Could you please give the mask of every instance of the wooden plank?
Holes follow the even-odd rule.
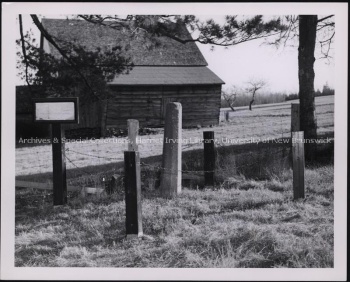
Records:
[[[204,177],[204,175],[195,175],[186,173],[182,173],[182,180],[197,180],[199,181],[203,179]]]
[[[305,197],[304,178],[305,162],[304,153],[304,134],[303,130],[298,132],[292,132],[292,143],[293,165],[293,191],[294,199],[304,198]]]
[[[42,190],[53,190],[53,186],[52,183],[42,183],[26,181],[16,180],[15,183],[15,187],[22,188],[28,188]],[[70,192],[79,192],[83,189],[84,189],[86,193],[91,194],[100,193],[104,191],[105,190],[101,188],[85,187],[84,188],[76,186],[68,185],[67,190]]]

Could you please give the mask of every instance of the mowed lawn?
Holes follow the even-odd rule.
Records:
[[[23,189],[16,192],[15,266],[19,267],[135,267],[208,268],[216,267],[231,268],[333,268],[334,223],[333,210],[333,165],[306,170],[306,199],[293,201],[292,196],[292,170],[286,170],[280,176],[264,181],[247,180],[242,177],[230,177],[215,189],[193,190],[184,188],[179,196],[171,200],[158,197],[158,191],[142,191],[143,232],[147,235],[141,240],[135,239],[125,240],[125,206],[123,193],[118,193],[111,196],[102,195],[85,198],[70,194],[68,205],[52,208],[52,194]]]
[[[182,138],[193,141],[191,144],[183,144],[183,151],[202,148],[204,144],[195,141],[202,139],[204,130],[211,130],[215,132],[215,136],[219,141],[224,139],[269,138],[278,138],[290,136],[290,104],[291,102],[286,103],[263,105],[256,105],[251,112],[246,107],[240,108],[236,111],[230,113],[230,121],[222,123],[211,128],[189,129],[183,129]],[[104,138],[106,139],[88,140],[82,139],[83,143],[75,142],[66,143],[67,168],[71,169],[115,163],[123,161],[123,153],[127,148],[126,138]],[[16,148],[16,176],[22,176],[43,173],[52,172],[52,156],[51,145],[46,145],[42,146]],[[334,130],[334,96],[316,97],[316,111],[318,130],[318,134],[332,133]],[[145,158],[162,154],[162,149],[163,131],[156,134],[140,136],[142,143],[138,144],[141,158]]]

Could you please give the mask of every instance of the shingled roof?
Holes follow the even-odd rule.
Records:
[[[166,67],[152,66],[137,66],[132,69],[128,75],[122,74],[118,76],[111,82],[108,84],[115,85],[196,85],[203,84],[201,85],[216,84],[223,84],[225,83],[208,68],[201,66],[170,66]]]
[[[194,42],[190,42],[183,44],[167,37],[158,37],[159,42],[161,43],[159,47],[150,50],[146,47],[142,38],[136,38],[130,39],[129,35],[120,31],[96,24],[91,23],[84,20],[52,19],[43,18],[42,23],[44,27],[49,33],[55,37],[69,42],[78,43],[84,46],[89,50],[95,50],[99,47],[120,45],[128,49],[125,55],[130,56],[135,66],[208,66],[207,62]],[[192,37],[184,25],[181,34],[181,38],[188,39]],[[48,43],[49,48],[49,52],[56,56],[60,56],[57,50]]]

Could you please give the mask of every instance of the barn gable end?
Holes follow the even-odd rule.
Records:
[[[122,74],[116,77],[109,84],[113,94],[104,108],[104,112],[99,113],[97,119],[106,121],[100,126],[108,128],[126,128],[126,119],[139,119],[141,127],[152,127],[163,126],[166,103],[174,101],[182,103],[183,109],[183,126],[206,125],[218,124],[220,111],[221,87],[224,82],[207,67],[207,63],[196,44],[192,41],[184,44],[167,37],[156,37],[160,44],[155,47],[148,48],[142,39],[132,37],[120,31],[103,26],[97,25],[82,20],[42,19],[43,26],[57,39],[75,43],[85,46],[89,51],[119,44],[124,50],[126,55],[131,57],[134,67],[128,74]],[[60,56],[53,46],[42,39],[44,50],[56,56]],[[181,31],[181,37],[188,39],[192,37],[184,25]]]

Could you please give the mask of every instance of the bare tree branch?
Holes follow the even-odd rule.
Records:
[[[183,38],[171,28],[169,28],[169,23],[176,24],[171,19],[180,16],[172,15],[159,15],[148,18],[141,16],[129,15],[126,19],[122,19],[117,16],[107,16],[103,17],[99,15],[78,15],[78,17],[92,23],[101,25],[115,29],[128,28],[134,32],[137,30],[142,30],[151,35],[161,36],[165,36],[183,44],[190,42],[198,42],[202,44],[208,44],[226,47],[235,45],[257,39],[271,37],[280,34],[280,31],[273,32],[273,30],[264,31],[265,23],[261,22],[261,17],[257,16],[258,21],[259,19],[258,25],[253,28],[249,26],[249,21],[241,22],[235,26],[229,25],[229,22],[221,26],[217,25],[214,21],[210,20],[205,24],[198,25],[197,21],[191,22],[192,26],[195,25],[200,34],[197,38]],[[212,33],[212,31],[207,25],[215,27],[219,34]],[[247,31],[247,26],[253,30],[254,31]],[[278,25],[275,21],[273,24]],[[232,16],[233,20],[236,16]]]
[[[255,99],[256,92],[267,85],[267,82],[263,80],[255,80],[253,79],[247,82],[250,86],[247,87],[247,91],[251,93],[252,95],[252,99],[249,104],[249,110],[252,110],[252,104],[254,103]]]
[[[324,40],[320,40],[318,41],[321,46],[321,53],[323,56],[318,59],[328,59],[333,57],[329,55],[331,48],[332,41],[335,35],[335,32],[333,32],[331,36],[328,38]],[[325,45],[327,49],[324,52],[324,47]]]
[[[329,27],[334,27],[335,25],[335,23],[333,22],[329,23],[323,24],[322,25],[318,25],[319,27],[317,28],[317,32],[318,31],[324,28]]]
[[[317,22],[321,22],[325,20],[334,16],[335,15],[331,15],[327,16],[318,20]]]
[[[222,90],[222,95],[225,100],[230,108],[233,110],[231,111],[235,111],[234,106],[236,99],[237,99],[238,91],[236,88],[234,88],[227,91]]]
[[[21,44],[22,48],[23,56],[25,63],[25,74],[26,82],[28,86],[30,91],[32,92],[31,85],[29,82],[28,73],[28,66],[29,68],[28,58],[26,53],[25,42],[23,31],[22,15],[20,13],[19,16],[19,24],[20,30]]]

